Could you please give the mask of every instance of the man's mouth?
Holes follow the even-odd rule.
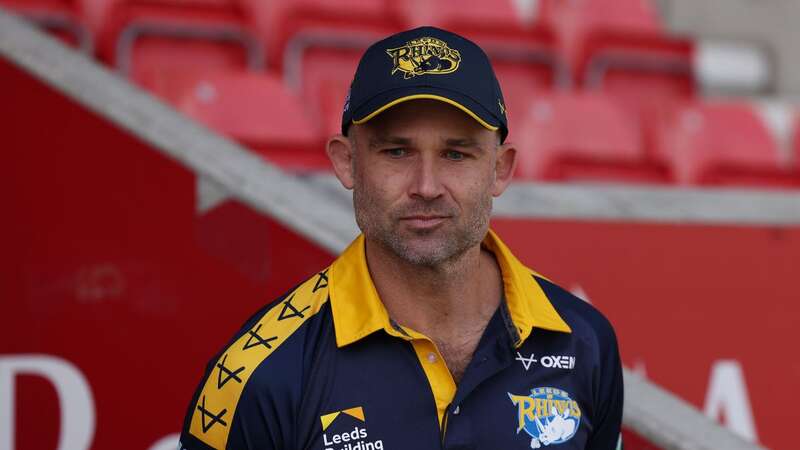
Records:
[[[437,226],[445,221],[450,216],[438,215],[414,215],[410,216],[407,216],[400,219],[402,222],[414,228],[431,228]]]

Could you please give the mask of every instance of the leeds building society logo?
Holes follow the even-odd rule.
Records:
[[[576,433],[580,424],[581,412],[578,403],[570,398],[569,393],[560,389],[549,387],[539,387],[531,390],[531,395],[520,395],[508,394],[512,402],[518,409],[518,423],[517,434],[523,429],[532,437],[530,447],[536,449],[545,446],[564,443],[573,437]]]
[[[405,80],[419,75],[430,74],[448,74],[456,71],[461,61],[460,51],[450,48],[444,41],[430,37],[422,37],[408,42],[403,46],[385,50],[392,59],[393,63],[392,76],[398,71],[403,72]]]
[[[370,440],[365,423],[365,417],[363,408],[359,406],[323,415],[320,418],[322,425],[324,450],[384,450],[383,440]],[[356,419],[356,425],[351,428],[349,427],[343,430],[329,430],[334,421],[343,415]]]

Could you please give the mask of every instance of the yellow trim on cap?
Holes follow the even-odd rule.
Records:
[[[400,103],[411,100],[422,99],[431,99],[438,100],[456,107],[470,116],[478,122],[484,127],[491,131],[497,131],[500,127],[493,126],[482,119],[468,108],[453,100],[442,96],[431,94],[415,94],[396,99],[384,105],[363,118],[358,120],[353,120],[353,124],[361,124],[366,122],[387,109]]]

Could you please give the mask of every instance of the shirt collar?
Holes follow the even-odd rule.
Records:
[[[378,330],[385,330],[388,334],[405,339],[412,339],[415,333],[404,333],[392,325],[387,312],[378,295],[369,273],[366,261],[364,236],[360,235],[332,264],[329,275],[329,291],[338,348],[348,345]],[[506,303],[509,312],[520,338],[515,344],[519,346],[527,339],[534,327],[549,330],[569,333],[571,330],[554,308],[534,276],[535,272],[523,265],[493,231],[489,230],[483,242],[483,246],[494,254],[502,273]]]

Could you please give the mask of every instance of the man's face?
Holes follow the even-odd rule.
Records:
[[[399,104],[377,116],[365,125],[351,128],[352,156],[352,182],[356,220],[367,239],[385,247],[407,262],[417,265],[434,266],[455,258],[481,242],[488,229],[493,195],[497,195],[496,168],[499,144],[497,134],[484,128],[463,112],[442,102],[430,100],[416,100]]]

